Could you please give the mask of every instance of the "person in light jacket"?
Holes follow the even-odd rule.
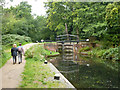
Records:
[[[17,48],[18,48],[18,58],[19,64],[22,63],[22,53],[24,56],[24,50],[22,45],[21,42]]]

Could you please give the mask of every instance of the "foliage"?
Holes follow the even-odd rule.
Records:
[[[83,48],[81,48],[80,47],[79,52],[86,51],[88,51],[92,48],[88,46],[87,46]]]
[[[2,50],[0,63],[0,69],[7,61],[8,60],[11,58],[10,50],[7,48],[7,49],[3,46],[2,45]]]
[[[3,35],[2,38],[2,44],[5,45],[11,46],[12,45],[15,43],[18,44],[18,43],[31,42],[31,38],[30,37],[22,36],[14,34],[5,34],[7,35]]]
[[[49,51],[44,49],[43,45],[39,44],[40,45],[36,45],[32,47],[28,50],[27,50],[25,54],[26,58],[34,58],[36,60],[44,60],[42,61],[46,60],[44,59],[46,55],[51,55],[60,54],[57,52]],[[52,52],[52,54],[49,53]],[[33,47],[34,47],[34,48],[33,49]],[[39,54],[39,55],[38,56],[38,54]]]
[[[117,3],[116,1],[115,3],[111,3],[107,5],[106,10],[106,15],[105,19],[107,23],[107,34],[109,35],[106,35],[107,40],[110,41],[114,46],[114,44],[118,46],[120,41],[119,37],[120,39],[120,29],[119,31],[120,27],[120,19],[119,21],[120,17],[119,19],[120,15],[120,2]]]
[[[116,48],[111,48],[105,51],[103,54],[102,58],[107,59],[120,60],[118,51],[118,47]]]
[[[120,3],[118,2],[47,2],[46,1],[45,6],[47,10],[46,13],[47,13],[46,17],[42,16],[38,16],[34,17],[35,16],[31,15],[31,5],[30,5],[26,2],[21,2],[20,4],[15,7],[5,8],[3,8],[3,12],[2,17],[3,18],[2,23],[2,35],[9,34],[13,34],[24,35],[30,37],[31,37],[32,41],[40,41],[41,39],[48,40],[55,40],[56,36],[62,34],[66,34],[67,32],[70,34],[75,34],[79,36],[81,38],[79,39],[84,39],[92,37],[94,37],[98,38],[96,39],[107,43],[103,46],[111,45],[109,46],[116,46],[120,45],[120,20]],[[65,28],[65,24],[67,25],[67,29]]]
[[[36,18],[32,15],[31,14],[31,5],[30,5],[26,2],[21,2],[20,4],[15,7],[12,7],[12,6],[9,8],[3,8],[3,12],[2,19],[3,17],[2,24],[2,35],[11,34],[25,35],[26,36],[31,37],[32,41],[40,41],[41,39],[48,40],[53,39],[53,37],[54,33],[47,28],[46,25],[46,18],[43,16],[37,16]]]
[[[84,35],[88,34],[87,35],[86,37],[90,37],[88,36],[92,35],[96,36],[93,34],[99,35],[95,33],[97,32],[96,31],[104,30],[104,29],[106,25],[106,23],[104,21],[104,17],[103,17],[105,14],[104,8],[105,9],[107,3],[93,3],[89,2],[91,3],[85,2],[87,3],[79,2],[73,2],[75,3],[67,2],[50,2],[46,3],[45,7],[49,9],[47,10],[48,16],[47,20],[48,24],[47,22],[48,25],[47,26],[53,31],[57,31],[57,34],[61,34],[65,33],[65,22],[67,25],[69,34],[77,34],[77,29],[79,33],[79,36],[81,36],[81,39]],[[59,28],[60,27],[62,28]]]
[[[47,15],[48,13],[47,22],[47,27],[51,30],[56,33],[56,35],[64,34],[66,33],[65,28],[65,22],[67,25],[69,35],[70,34],[74,34],[79,35],[80,38],[89,38],[92,36],[97,37],[97,39],[105,42],[109,42],[106,44],[117,45],[117,47],[120,43],[120,33],[119,28],[120,30],[119,16],[120,6],[119,2],[112,3],[106,2],[47,2],[45,6],[47,9]]]
[[[96,48],[91,51],[87,53],[92,56],[96,56],[102,58],[103,59],[116,60],[120,60],[119,54],[118,50],[119,52],[118,47],[114,48],[104,49]]]

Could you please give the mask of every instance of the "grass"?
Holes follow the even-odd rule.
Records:
[[[1,65],[0,63],[0,68],[5,65],[5,64],[11,57],[10,51],[6,52],[3,52],[5,53],[1,55],[2,57],[1,62],[0,60]]]
[[[22,77],[23,80],[21,81],[21,85],[18,87],[23,88],[65,88],[65,85],[60,81],[54,80],[54,78],[53,78],[55,74],[53,71],[51,71],[50,67],[46,64],[44,64],[45,56],[46,54],[47,56],[49,52],[44,49],[43,46],[44,45],[36,45],[27,50],[25,54],[26,56],[26,63],[24,71],[22,74],[23,74]]]
[[[23,88],[51,88],[64,87],[64,85],[59,81],[57,81],[53,80],[53,78],[55,74],[55,73],[50,70],[49,66],[44,64],[44,62],[39,60],[40,61],[36,61],[32,59],[26,59],[27,61],[25,67],[25,69],[22,76],[23,80],[21,83],[20,87]]]

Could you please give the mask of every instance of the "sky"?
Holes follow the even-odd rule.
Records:
[[[46,0],[13,0],[13,2],[10,2],[10,0],[5,0],[6,4],[5,3],[5,8],[9,8],[11,6],[15,7],[16,6],[19,4],[21,3],[19,2],[26,1],[27,1],[29,5],[33,6],[32,7],[31,10],[32,8],[32,13],[30,14],[34,15],[35,14],[39,16],[44,15],[47,13],[45,12],[46,10],[44,6],[44,3],[42,3],[48,1]]]
[[[11,6],[15,6],[19,4],[21,3],[19,2],[25,1],[29,2],[27,3],[29,4],[32,6],[31,10],[32,8],[32,13],[30,14],[34,15],[35,14],[40,16],[43,15],[45,16],[46,14],[46,10],[44,6],[44,3],[42,2],[53,1],[67,1],[65,0],[11,0],[12,1],[14,2],[10,2],[10,0],[6,0],[4,1],[6,1],[5,8],[8,7],[9,8]],[[66,0],[69,1],[75,1],[73,0]],[[77,1],[81,1],[83,0],[75,0]],[[89,0],[85,0],[83,1],[88,1]],[[95,0],[90,0],[93,1],[97,1]],[[120,0],[116,0],[116,1],[120,1]],[[102,1],[107,1],[105,0],[104,0]],[[98,1],[99,1],[100,0],[98,0]],[[110,0],[108,0],[108,1],[109,1]]]

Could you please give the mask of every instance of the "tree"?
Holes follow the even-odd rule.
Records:
[[[106,15],[105,19],[107,23],[107,27],[108,29],[107,30],[107,35],[108,33],[107,37],[108,35],[108,40],[114,45],[118,45],[120,41],[120,2],[117,2],[113,3],[109,3],[106,8]]]
[[[101,37],[102,32],[101,34],[102,29],[104,31],[106,27],[106,23],[104,18],[105,14],[105,8],[107,4],[107,3],[98,2],[100,3],[87,2],[56,2],[48,2],[45,7],[49,8],[48,9],[47,12],[48,13],[47,22],[48,22],[47,25],[50,29],[50,30],[58,32],[57,33],[57,35],[66,33],[65,32],[65,22],[67,25],[69,34],[79,34],[80,38],[87,38],[91,36],[96,36]]]

